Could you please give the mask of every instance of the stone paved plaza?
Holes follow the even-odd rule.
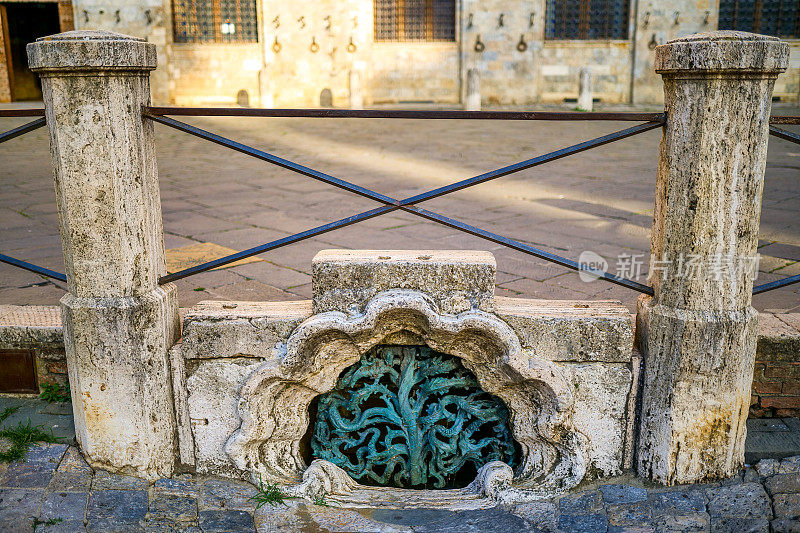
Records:
[[[404,197],[633,125],[621,122],[543,122],[192,118],[188,122],[388,195]],[[656,130],[424,203],[429,209],[576,260],[583,250],[592,250],[609,260],[609,270],[617,273],[619,255],[640,255],[643,266],[638,281],[645,282],[660,131]],[[193,263],[191,251],[201,242],[242,250],[378,206],[374,202],[156,124],[158,159],[166,244],[170,258],[183,267]],[[633,311],[637,292],[601,282],[584,283],[569,270],[410,215],[393,213],[258,256],[258,261],[178,281],[181,307],[206,299],[278,300],[310,298],[310,259],[323,248],[410,249],[483,249],[493,251],[498,261],[498,295],[559,299],[619,299]],[[46,130],[42,129],[0,145],[0,252],[64,272]],[[771,137],[761,222],[761,272],[757,284],[800,273],[800,180],[800,150],[788,142]],[[0,263],[0,304],[57,304],[64,292],[63,285]],[[756,296],[753,303],[758,310],[799,311],[800,285]],[[2,130],[21,124],[25,119],[2,119]],[[776,107],[774,114],[797,114],[797,107]],[[219,248],[210,248],[204,257],[214,257]]]
[[[779,461],[766,459],[725,482],[663,488],[629,477],[606,479],[602,485],[586,485],[569,495],[511,507],[457,512],[428,509],[346,509],[296,500],[256,510],[251,497],[257,493],[252,485],[227,479],[184,475],[149,483],[142,479],[91,469],[76,448],[65,444],[33,445],[23,462],[0,465],[0,530],[4,532],[160,532],[171,531],[212,532],[389,532],[485,532],[514,533],[526,531],[559,532],[754,532],[800,532],[800,455]]]

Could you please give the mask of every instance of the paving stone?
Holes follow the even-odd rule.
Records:
[[[139,527],[141,521],[146,518],[148,507],[147,491],[123,490],[92,490],[88,503],[87,518],[89,524],[95,523],[94,526],[99,532],[102,528],[115,527],[112,523],[116,523],[132,527]]]
[[[795,520],[782,518],[774,520],[770,523],[772,532],[775,533],[800,533],[800,520]]]
[[[558,511],[556,506],[553,502],[545,501],[538,501],[519,505],[514,508],[512,512],[537,527],[549,531],[554,531],[557,527],[557,523]]]
[[[254,531],[255,527],[254,521],[252,515],[246,511],[236,510],[224,510],[217,509],[213,510],[203,510],[199,514],[198,522],[201,530],[206,533],[226,532],[227,533],[250,532]]]
[[[705,498],[700,490],[680,490],[649,494],[648,499],[652,507],[654,516],[669,514],[673,515],[705,512]]]
[[[149,487],[147,480],[130,476],[115,474],[100,470],[96,470],[94,474],[92,485],[92,490],[145,490]]]
[[[780,462],[774,459],[761,459],[756,465],[756,469],[761,477],[766,477],[771,476],[777,473],[777,470],[780,465]]]
[[[709,530],[710,526],[710,518],[708,514],[704,513],[695,513],[691,514],[669,514],[658,517],[653,523],[657,531],[665,531],[686,533],[693,532],[705,532]]]
[[[25,462],[35,462],[54,463],[57,465],[68,448],[68,444],[56,443],[37,443],[31,445],[25,455]]]
[[[794,493],[792,494],[778,494],[773,497],[773,508],[776,518],[783,518],[800,519],[800,493]]]
[[[190,525],[190,524],[161,519],[151,519],[145,521],[142,525],[142,530],[147,533],[202,533],[202,530],[196,525]]]
[[[570,495],[563,497],[558,500],[559,511],[563,514],[589,514],[602,508],[599,491],[592,491],[592,492]]]
[[[765,488],[773,495],[781,493],[800,493],[800,474],[777,474],[767,479],[764,484]]]
[[[770,529],[770,525],[769,520],[765,519],[751,518],[719,518],[711,517],[710,531],[713,533],[769,533]]]
[[[53,491],[87,491],[91,486],[93,471],[80,454],[75,447],[70,447],[65,454],[52,478],[49,489]]]
[[[607,506],[607,514],[609,518],[609,523],[618,526],[637,526],[635,525],[650,526],[652,523],[652,514],[649,506],[641,503],[633,503],[631,504],[624,504],[611,506]]]
[[[143,525],[137,521],[120,521],[115,518],[97,518],[86,523],[86,531],[89,533],[143,533],[145,530]]]
[[[431,524],[438,521],[453,518],[457,513],[454,511],[435,509],[376,509],[365,513],[371,519],[381,522],[405,526],[419,526]]]
[[[192,480],[191,476],[184,478],[177,478],[173,479],[167,478],[163,478],[156,481],[153,486],[156,491],[172,494],[198,497],[199,491],[199,486]]]
[[[305,503],[296,501],[292,501],[285,505],[276,505],[278,506],[265,505],[255,510],[254,517],[256,528],[259,533],[287,532],[291,531],[306,532],[316,531],[319,527],[311,518]]]
[[[224,509],[252,511],[256,505],[250,498],[258,493],[255,487],[247,483],[230,480],[209,479],[204,481],[201,490],[200,509]]]
[[[656,531],[654,527],[636,526],[609,526],[608,533],[653,533]]]
[[[35,529],[36,533],[68,533],[85,532],[86,530],[83,519],[79,520],[67,520],[55,521],[51,523],[47,521],[39,522]]]
[[[482,533],[488,531],[500,533],[510,533],[532,531],[531,527],[520,517],[499,508],[493,508],[486,510],[462,511],[438,521],[413,528],[414,533]]]
[[[24,531],[28,533],[33,530],[33,521],[38,511],[44,495],[44,490],[0,489],[0,531],[7,532],[11,532]]]
[[[45,521],[50,519],[77,520],[83,521],[87,504],[88,496],[88,492],[46,492],[38,517],[38,518]]]
[[[715,517],[764,518],[772,518],[772,512],[769,498],[763,487],[757,483],[746,483],[737,485],[723,487],[716,489],[708,489],[709,504],[707,508],[710,516]]]
[[[603,502],[607,505],[612,505],[634,503],[647,500],[647,492],[645,489],[628,485],[604,485],[599,489],[602,494]]]
[[[152,518],[168,518],[178,521],[186,521],[195,519],[198,513],[197,506],[197,499],[193,497],[155,492],[151,498],[149,504],[149,511],[148,516]]]
[[[781,461],[776,473],[786,474],[795,473],[800,473],[800,456],[787,457]],[[798,422],[793,426],[795,433],[800,433],[800,419],[790,419]]]
[[[558,521],[558,526],[560,530],[577,533],[606,533],[608,526],[608,519],[605,515],[597,514],[585,514],[581,515],[565,514],[560,514]]]
[[[41,462],[15,462],[10,464],[0,479],[0,486],[18,488],[45,488],[49,483],[53,473],[57,467],[57,463],[43,461]]]

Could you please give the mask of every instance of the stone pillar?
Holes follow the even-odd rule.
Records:
[[[478,69],[474,68],[467,71],[467,84],[465,104],[464,108],[467,111],[481,111],[480,74]]]
[[[776,38],[731,31],[719,31],[676,39],[656,48],[656,71],[663,76],[667,119],[660,148],[651,248],[653,259],[650,276],[655,296],[640,298],[637,322],[638,345],[646,358],[637,463],[639,474],[665,484],[686,483],[731,476],[743,465],[745,436],[757,335],[757,312],[751,307],[753,258],[756,254],[772,92],[775,77],[788,66],[788,46]]]
[[[577,106],[579,110],[590,112],[593,108],[593,76],[590,68],[585,67],[580,69],[579,84],[578,99]]]
[[[149,72],[156,68],[156,48],[144,40],[103,31],[75,31],[42,38],[28,45],[29,65],[41,78],[51,145],[62,244],[66,268],[68,292],[61,300],[65,343],[77,438],[91,465],[152,478],[171,475],[175,458],[175,426],[167,354],[179,335],[176,289],[170,284],[159,287],[158,278],[166,272],[153,124],[142,117],[141,106],[150,104]]]
[[[350,109],[355,110],[362,110],[364,107],[364,101],[361,80],[361,73],[357,70],[351,70],[349,74],[349,79]]]

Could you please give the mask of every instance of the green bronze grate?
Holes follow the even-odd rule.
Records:
[[[418,346],[379,346],[363,356],[359,362],[344,371],[333,390],[318,398],[311,446],[314,457],[336,464],[360,483],[405,488],[446,488],[463,487],[473,480],[478,469],[486,463],[499,460],[515,467],[518,453],[508,421],[508,410],[500,399],[481,390],[475,376],[465,368],[458,358]]]

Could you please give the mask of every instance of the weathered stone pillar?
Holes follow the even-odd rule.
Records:
[[[150,104],[149,72],[156,67],[156,48],[144,40],[103,31],[74,31],[39,39],[27,47],[30,67],[41,76],[52,155],[61,234],[69,293],[61,299],[64,335],[77,438],[88,460],[98,467],[155,478],[173,473],[175,426],[166,352],[179,336],[176,290],[173,285],[158,286],[158,278],[166,272],[153,125],[142,117],[141,106]]]
[[[361,80],[361,73],[357,70],[351,70],[349,74],[349,79],[350,109],[355,110],[362,110],[364,107],[364,101]]]
[[[480,74],[478,69],[473,68],[467,71],[467,84],[465,104],[464,107],[466,111],[481,111]]]
[[[653,259],[649,278],[656,295],[639,300],[637,341],[646,358],[638,452],[638,474],[667,484],[692,482],[730,476],[742,466],[757,332],[757,314],[751,302],[764,172],[772,91],[775,77],[787,67],[788,46],[776,38],[723,30],[676,39],[656,49],[656,71],[663,76],[667,119],[660,150],[651,249]]]
[[[591,69],[586,67],[580,69],[579,82],[579,89],[577,107],[582,111],[592,111],[593,107],[593,77]]]

